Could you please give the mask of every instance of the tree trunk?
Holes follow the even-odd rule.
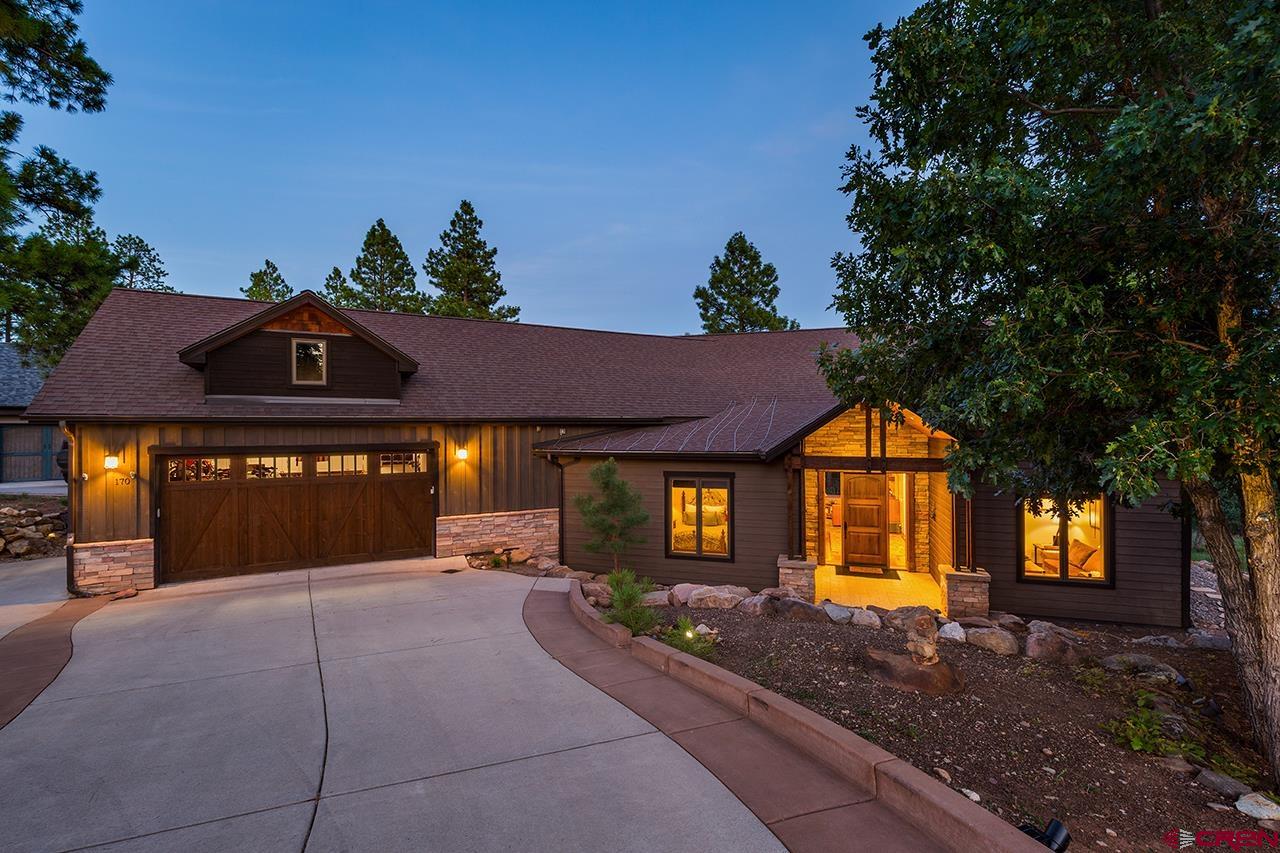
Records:
[[[1240,475],[1245,528],[1246,564],[1242,566],[1215,487],[1205,481],[1186,485],[1209,553],[1214,561],[1223,600],[1226,627],[1239,672],[1245,705],[1257,743],[1274,780],[1280,780],[1280,528],[1277,524],[1274,481],[1269,470]]]

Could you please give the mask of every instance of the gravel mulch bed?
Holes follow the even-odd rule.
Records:
[[[1052,816],[1064,821],[1073,835],[1072,849],[1158,850],[1168,829],[1254,828],[1253,821],[1234,811],[1216,811],[1207,806],[1227,799],[1171,771],[1156,758],[1121,747],[1103,725],[1134,712],[1136,692],[1150,687],[1090,664],[1073,667],[1043,663],[1020,656],[1002,657],[970,645],[941,644],[940,655],[962,675],[966,688],[956,696],[936,697],[900,691],[872,679],[866,672],[864,648],[904,651],[905,635],[891,630],[753,617],[735,610],[663,608],[668,623],[682,613],[721,632],[714,662],[811,708],[952,785],[978,793],[982,805],[1015,825],[1027,822],[1042,826]],[[1228,652],[1135,645],[1131,640],[1152,633],[1151,629],[1061,621],[1062,625],[1085,633],[1087,652],[1096,659],[1119,652],[1148,654],[1176,668],[1192,681],[1190,689],[1165,688],[1170,701],[1188,704],[1198,697],[1211,697],[1223,711],[1215,720],[1184,707],[1191,728],[1209,744],[1209,755],[1229,755],[1260,773],[1264,763],[1248,744],[1234,665]]]
[[[1192,622],[1199,627],[1212,627],[1221,628],[1224,624],[1224,612],[1218,586],[1218,580],[1213,563],[1205,561],[1192,561],[1190,565],[1190,584],[1191,588],[1190,605]]]

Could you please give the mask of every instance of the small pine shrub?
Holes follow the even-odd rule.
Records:
[[[652,588],[652,584],[647,578],[637,579],[634,572],[629,569],[620,569],[611,572],[608,578],[612,598],[611,605],[605,616],[608,621],[624,625],[636,635],[646,634],[654,629],[659,622],[658,614],[651,608],[642,604],[644,594]]]
[[[661,636],[663,642],[679,650],[705,659],[711,657],[714,652],[714,644],[712,640],[696,632],[694,624],[688,616],[680,616],[675,626],[666,629]]]

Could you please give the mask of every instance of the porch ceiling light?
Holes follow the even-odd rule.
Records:
[[[104,463],[104,468],[107,470],[114,470],[119,468],[120,460],[118,455],[110,454],[105,456]]]

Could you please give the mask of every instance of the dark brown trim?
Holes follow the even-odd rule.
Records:
[[[664,508],[664,553],[666,558],[671,559],[706,561],[721,563],[734,563],[735,557],[736,507],[735,502],[735,474],[731,472],[685,471],[663,471],[664,482],[663,494]],[[725,480],[728,484],[728,513],[727,556],[707,555],[702,553],[692,554],[671,551],[672,517],[671,482],[673,478],[680,479],[692,479],[697,481],[696,491],[700,493],[703,487],[702,480]],[[702,534],[701,505],[699,501],[698,520],[695,529],[695,540],[700,553],[702,549]]]
[[[439,451],[440,441],[424,441],[361,443],[338,443],[330,442],[318,444],[293,443],[277,445],[234,445],[222,446],[202,445],[190,446],[151,445],[146,449],[151,456],[228,456],[240,454],[262,455],[275,453],[293,455],[318,453],[338,454],[344,452],[368,452],[406,450],[422,450]]]
[[[834,456],[804,456],[803,461],[804,467],[810,469],[834,469],[849,470],[864,473],[876,473],[878,468],[880,473],[899,472],[945,472],[944,460],[932,458],[898,457],[880,457]]]
[[[397,362],[399,372],[410,374],[416,372],[419,366],[417,361],[325,300],[313,291],[304,290],[294,297],[269,307],[239,322],[184,348],[178,354],[179,361],[195,367],[204,366],[208,352],[250,333],[266,323],[305,305],[315,307]]]
[[[1193,623],[1191,617],[1191,584],[1190,569],[1192,545],[1192,512],[1189,496],[1184,486],[1180,485],[1180,504],[1179,508],[1182,522],[1181,529],[1181,569],[1180,573],[1181,587],[1181,611],[1182,628],[1190,628]]]
[[[1115,557],[1116,546],[1115,525],[1115,509],[1110,496],[1101,495],[1103,517],[1101,528],[1103,536],[1104,564],[1104,579],[1100,581],[1072,580],[1068,578],[1069,560],[1063,558],[1070,545],[1059,545],[1059,578],[1035,578],[1025,576],[1025,531],[1023,498],[1014,501],[1015,521],[1014,541],[1015,563],[1015,579],[1017,583],[1052,586],[1064,586],[1114,590],[1116,586]]]

